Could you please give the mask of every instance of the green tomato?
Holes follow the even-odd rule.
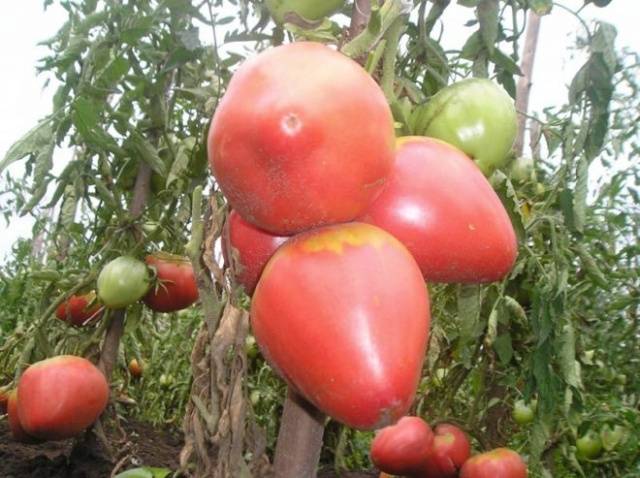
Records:
[[[577,454],[578,458],[583,459],[592,459],[597,457],[601,452],[603,447],[602,442],[598,434],[590,430],[588,433],[581,437],[576,440]]]
[[[345,4],[344,0],[325,0],[321,1],[317,0],[266,0],[266,4],[269,11],[276,23],[281,24],[285,23],[287,14],[292,13],[297,15],[308,21],[318,21],[340,9]]]
[[[250,395],[250,400],[253,406],[257,405],[260,400],[261,396],[260,392],[257,390],[253,390]]]
[[[413,116],[414,133],[440,139],[460,149],[473,159],[487,177],[496,169],[504,165],[507,160],[517,132],[517,118],[513,99],[499,86],[489,79],[474,78],[461,81],[444,88],[434,95],[427,104],[416,109]]]
[[[532,157],[520,157],[511,162],[509,168],[509,173],[511,180],[515,182],[524,183],[535,179],[534,166]]]
[[[531,423],[534,419],[535,414],[535,410],[537,406],[537,401],[533,400],[530,404],[526,404],[523,400],[519,400],[515,402],[514,407],[512,414],[514,420],[517,424],[522,425],[526,425]]]
[[[143,297],[150,287],[151,281],[150,273],[145,263],[132,257],[122,256],[115,259],[104,266],[97,279],[97,290],[99,299],[106,307],[114,309],[124,308],[134,303]]]
[[[173,384],[174,380],[172,376],[170,375],[165,374],[161,374],[158,380],[159,383],[162,388],[168,388]]]
[[[603,446],[606,451],[612,451],[616,446],[624,441],[626,437],[626,429],[619,425],[615,425],[612,429],[609,425],[605,425],[600,432],[600,436]]]
[[[245,339],[245,348],[248,359],[255,359],[259,354],[257,343],[255,337],[252,335],[248,335]]]

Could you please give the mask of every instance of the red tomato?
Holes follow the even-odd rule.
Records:
[[[396,424],[384,428],[377,432],[371,446],[371,459],[378,469],[384,472],[395,475],[414,475],[423,469],[425,461],[433,442],[434,436],[430,427],[425,421],[418,417],[403,417]]]
[[[467,460],[461,469],[460,478],[527,478],[527,469],[526,465],[518,453],[512,450],[505,448],[499,448],[488,452],[477,455]]]
[[[171,312],[185,309],[197,301],[199,294],[191,262],[186,257],[160,252],[146,257],[145,262],[156,271],[157,281],[156,285],[149,290],[143,299],[144,303],[151,309],[158,312]]]
[[[103,309],[96,301],[96,293],[93,291],[84,295],[74,295],[59,305],[56,310],[56,317],[61,320],[78,327],[85,325],[88,322],[95,318],[99,318]]]
[[[362,217],[363,221],[379,226],[394,235],[412,252],[427,281],[475,283],[496,281],[502,278],[511,270],[517,255],[516,237],[508,215],[499,199],[477,166],[459,150],[441,141],[423,137],[399,138],[395,166],[385,189]]]
[[[247,62],[235,73],[212,120],[208,140],[209,162],[217,181],[233,208],[246,220],[258,227],[277,235],[288,235],[322,225],[349,221],[359,216],[382,189],[393,163],[394,139],[393,121],[389,106],[380,88],[359,64],[321,43],[298,42],[266,50]]]
[[[387,233],[373,226],[359,223],[350,223],[316,229],[292,238],[282,245],[267,264],[254,293],[251,310],[252,327],[263,355],[298,392],[323,412],[353,428],[374,429],[388,425],[406,414],[412,402],[419,380],[427,343],[429,323],[429,305],[427,291],[417,264],[403,245]]]
[[[426,477],[450,478],[454,478],[458,476],[458,471],[463,465],[469,457],[471,449],[469,440],[464,432],[456,426],[448,424],[439,424],[435,430],[435,436],[432,447],[425,462]]]
[[[9,426],[13,439],[16,441],[24,443],[38,443],[41,441],[26,433],[21,424],[18,415],[18,405],[17,390],[15,389],[8,393],[7,408]]]
[[[252,294],[263,270],[267,262],[281,244],[290,238],[286,236],[276,236],[255,227],[246,221],[235,211],[231,211],[225,224],[222,243],[222,250],[226,262],[231,264],[237,280],[243,286],[248,294]],[[233,253],[229,256],[229,247]]]
[[[48,440],[60,440],[76,436],[95,421],[107,405],[109,394],[109,387],[103,373],[89,361],[80,357],[67,355],[50,358],[31,365],[21,377],[18,386],[18,417],[25,431],[35,437]]]

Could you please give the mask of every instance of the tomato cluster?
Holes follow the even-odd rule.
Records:
[[[223,253],[237,280],[251,296],[251,325],[262,354],[294,391],[334,419],[357,429],[382,429],[373,445],[372,458],[385,472],[423,476],[456,476],[471,452],[465,433],[449,425],[438,426],[435,435],[422,419],[406,416],[415,396],[428,341],[430,314],[426,282],[480,283],[501,280],[511,271],[517,255],[517,240],[508,214],[484,174],[497,167],[510,150],[515,130],[515,110],[509,96],[489,81],[469,81],[442,92],[431,106],[417,112],[415,124],[429,136],[394,138],[391,110],[380,88],[357,63],[320,43],[302,42],[271,48],[245,63],[234,75],[209,127],[208,158],[216,181],[232,208],[223,232]],[[496,108],[487,112],[477,106],[477,94],[493,97]],[[466,109],[469,117],[461,132],[453,127],[455,116]],[[269,2],[270,8],[287,9],[286,2]],[[477,476],[471,463],[465,476]]]
[[[434,433],[426,422],[418,417],[403,417],[394,425],[383,428],[377,432],[371,446],[371,456],[373,463],[385,474],[389,474],[406,476],[412,478],[509,478],[526,478],[527,472],[526,465],[520,456],[512,450],[501,448],[470,457],[471,451],[470,441],[464,432],[455,425],[443,423],[437,426]]]

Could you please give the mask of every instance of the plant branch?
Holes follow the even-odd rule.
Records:
[[[516,91],[516,109],[518,113],[518,131],[514,147],[517,155],[522,157],[524,149],[524,139],[527,120],[527,114],[532,83],[532,77],[536,51],[538,41],[541,17],[531,10],[529,13],[528,23],[525,40],[524,51],[521,64],[522,75],[519,79]]]

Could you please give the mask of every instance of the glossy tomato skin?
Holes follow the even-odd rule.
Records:
[[[399,138],[395,165],[386,188],[362,216],[361,220],[375,225],[391,233],[412,252],[427,282],[441,282],[480,283],[500,280],[511,270],[517,255],[517,243],[515,233],[506,210],[486,179],[472,161],[459,150],[441,141],[423,137]]]
[[[97,283],[97,287],[98,297],[105,306],[112,309],[124,308],[136,302],[144,296],[150,287],[151,279],[149,271],[145,264],[141,261],[135,258],[127,256],[120,256],[105,265],[98,276]]]
[[[505,448],[498,448],[482,454],[476,455],[466,461],[461,470],[460,474],[460,478],[526,478],[528,474],[526,465],[518,453],[512,450]]]
[[[316,229],[294,237],[281,246],[268,263],[256,288],[251,305],[251,321],[254,334],[264,356],[294,389],[323,412],[354,429],[376,429],[393,423],[406,414],[415,395],[427,344],[429,321],[428,294],[416,263],[403,245],[390,235],[376,227],[360,223],[349,223]]]
[[[155,269],[157,282],[155,286],[152,286],[143,299],[144,303],[151,309],[158,312],[173,312],[187,308],[198,300],[199,295],[192,264],[188,258],[165,253],[159,253],[145,257],[145,262],[151,268]]]
[[[281,244],[288,240],[289,236],[276,236],[257,228],[246,221],[235,211],[231,211],[225,224],[223,235],[222,248],[226,263],[231,264],[237,281],[244,286],[246,292],[251,295],[255,288],[265,265]]]
[[[95,291],[84,295],[73,295],[68,299],[59,305],[56,310],[56,317],[61,320],[78,327],[84,326],[90,321],[101,316],[102,307],[94,301],[96,296]]]
[[[95,421],[107,405],[109,394],[109,387],[103,374],[89,361],[80,357],[67,355],[50,358],[31,365],[21,377],[18,386],[18,414],[20,422],[27,433],[35,437],[47,440],[61,440],[76,436]]]
[[[424,467],[424,462],[432,446],[434,435],[429,425],[419,417],[403,417],[396,424],[383,428],[377,432],[371,446],[371,459],[378,469],[389,474],[416,476]]]
[[[436,427],[434,440],[424,465],[425,473],[420,478],[456,478],[459,470],[470,456],[471,449],[469,440],[465,433],[459,428],[450,424],[441,424]]]
[[[393,164],[394,135],[392,115],[384,94],[372,78],[354,61],[322,44],[310,42],[296,42],[267,50],[245,63],[234,75],[211,123],[208,140],[209,162],[217,181],[232,207],[247,221],[264,230],[277,235],[288,235],[328,224],[350,221],[359,216],[381,190]]]
[[[7,403],[8,424],[13,438],[17,442],[34,444],[36,443],[40,443],[41,441],[27,434],[19,420],[18,413],[18,407],[17,390],[15,389],[9,392]]]

